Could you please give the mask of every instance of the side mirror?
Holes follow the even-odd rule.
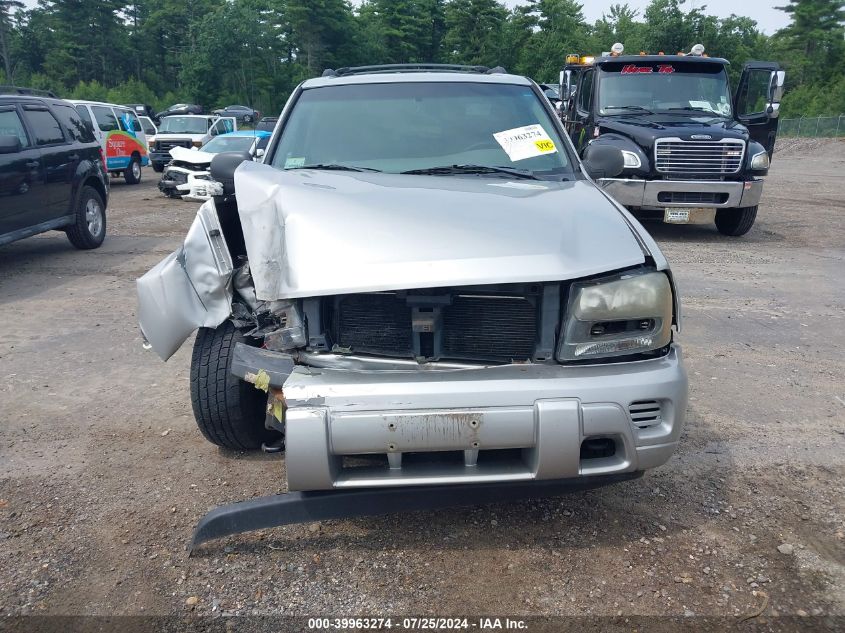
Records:
[[[22,145],[19,137],[14,135],[2,135],[0,138],[0,154],[8,154],[20,152],[22,148]]]
[[[609,145],[595,144],[589,144],[585,150],[583,160],[584,167],[588,175],[593,179],[608,178],[613,178],[621,174],[624,169],[624,157],[621,150],[615,147]]]
[[[237,168],[241,163],[253,161],[251,155],[246,151],[238,152],[224,152],[215,155],[211,162],[210,169],[210,174],[213,180],[221,183],[223,187],[223,191],[225,195],[230,195],[235,193],[234,182],[234,174]]]
[[[209,133],[212,137],[218,135],[219,132],[218,131],[216,127],[212,127],[209,129]]]
[[[256,158],[260,158],[264,156],[265,152],[266,151],[262,148],[260,148],[256,150],[255,156]]]

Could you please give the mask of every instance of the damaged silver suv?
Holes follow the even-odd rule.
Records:
[[[567,479],[604,475],[632,476],[667,462],[679,440],[686,406],[687,380],[673,332],[679,324],[679,302],[667,261],[646,231],[592,180],[620,174],[624,161],[618,149],[595,146],[580,162],[548,101],[535,83],[497,68],[392,66],[343,69],[303,82],[289,99],[261,164],[239,154],[218,154],[211,167],[221,193],[202,205],[182,247],[138,280],[140,327],[150,346],[165,360],[199,327],[192,356],[191,394],[197,425],[209,441],[232,450],[284,445],[288,490]]]

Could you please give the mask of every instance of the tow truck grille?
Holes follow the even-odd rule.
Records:
[[[687,141],[674,138],[672,139],[658,139],[655,143],[655,166],[657,171],[662,173],[709,176],[734,174],[740,172],[746,144],[741,140],[729,139],[718,141]]]

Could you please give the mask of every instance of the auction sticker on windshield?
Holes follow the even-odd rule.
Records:
[[[508,156],[514,162],[538,156],[558,152],[555,144],[541,125],[535,124],[494,133],[493,136]]]

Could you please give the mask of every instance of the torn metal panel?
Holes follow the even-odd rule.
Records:
[[[232,299],[231,277],[233,268],[231,259],[213,202],[209,201],[201,206],[182,246],[137,280],[139,326],[144,336],[156,353],[165,360],[175,352],[193,331],[199,327],[216,327],[230,316]]]
[[[313,170],[279,170],[263,164],[244,162],[235,172],[238,207],[257,298],[267,300],[386,290],[499,283],[569,280],[644,263],[644,250],[628,224],[619,221],[619,212],[590,181],[510,181],[498,178],[428,177],[394,174],[337,172]]]

